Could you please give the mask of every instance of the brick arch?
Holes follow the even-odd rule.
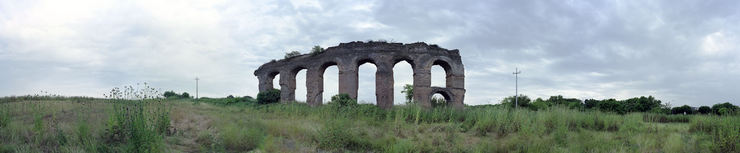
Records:
[[[358,85],[358,71],[360,64],[371,63],[376,66],[376,97],[378,106],[382,108],[391,108],[393,104],[393,68],[399,61],[406,61],[412,66],[414,81],[414,98],[422,106],[430,106],[429,99],[436,90],[443,90],[454,106],[462,108],[464,93],[464,71],[458,50],[450,50],[420,42],[408,44],[377,42],[350,42],[327,48],[324,52],[316,54],[306,54],[287,59],[272,61],[260,66],[254,73],[259,79],[260,91],[268,90],[267,82],[271,84],[270,75],[280,71],[281,77],[281,87],[288,90],[281,90],[281,102],[294,100],[295,76],[299,70],[307,69],[306,85],[307,89],[307,103],[312,106],[321,105],[323,90],[323,74],[326,68],[333,65],[337,65],[339,70],[339,92],[349,94],[352,98],[356,98]],[[447,87],[440,89],[430,87],[430,68],[437,63],[444,68],[447,74]]]
[[[449,89],[445,88],[437,87],[432,87],[432,93],[430,94],[429,95],[430,100],[434,94],[438,94],[443,95],[441,96],[445,98],[445,101],[447,101],[447,105],[453,104],[455,101],[454,94],[451,93]]]

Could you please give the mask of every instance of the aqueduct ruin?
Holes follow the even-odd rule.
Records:
[[[259,79],[259,91],[262,92],[273,88],[273,80],[276,75],[280,74],[279,82],[281,90],[280,102],[295,101],[296,75],[300,70],[307,69],[306,84],[307,91],[306,100],[309,105],[313,106],[322,105],[323,85],[323,74],[327,67],[337,65],[339,72],[339,93],[345,93],[356,99],[358,94],[358,69],[361,64],[370,63],[376,65],[376,105],[387,110],[393,106],[394,87],[393,68],[398,62],[405,61],[409,63],[413,70],[413,99],[424,107],[432,107],[430,100],[433,95],[439,93],[445,98],[448,106],[462,108],[465,94],[464,83],[464,69],[458,49],[450,50],[441,48],[436,45],[428,45],[422,42],[408,44],[379,42],[350,42],[342,43],[337,46],[328,48],[323,52],[316,54],[306,54],[291,58],[268,62],[259,67],[254,73]],[[431,68],[436,65],[441,66],[446,72],[446,87],[431,87]]]

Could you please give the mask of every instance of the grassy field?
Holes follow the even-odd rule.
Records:
[[[334,105],[311,107],[301,103],[259,105],[237,104],[224,105],[218,102],[225,99],[212,99],[207,102],[198,102],[188,99],[117,100],[107,99],[47,97],[0,99],[0,152],[215,152],[673,152],[740,152],[740,116],[717,116],[705,115],[675,116],[635,113],[622,115],[592,111],[582,111],[560,108],[537,111],[492,107],[466,107],[463,111],[445,108],[427,110],[412,106],[396,106],[391,110],[382,110],[372,105],[360,105],[345,107]]]

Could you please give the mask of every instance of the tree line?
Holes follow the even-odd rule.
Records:
[[[551,96],[547,99],[538,98],[533,101],[526,95],[521,95],[516,97],[512,96],[504,98],[499,105],[514,107],[516,98],[518,101],[518,106],[521,107],[533,110],[540,110],[555,106],[562,106],[574,109],[587,110],[587,109],[604,111],[605,112],[613,112],[623,114],[633,112],[645,112],[665,114],[712,114],[721,115],[740,114],[740,109],[739,107],[728,102],[715,104],[711,106],[701,106],[697,108],[686,105],[676,107],[672,107],[668,104],[661,101],[652,96],[644,96],[631,98],[623,100],[609,99],[598,100],[596,99],[590,99],[582,100],[575,98],[565,98],[561,95]]]

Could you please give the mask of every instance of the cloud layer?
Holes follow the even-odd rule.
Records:
[[[738,2],[730,1],[493,1],[320,1],[304,0],[282,1],[233,1],[219,0],[167,1],[135,0],[129,1],[89,0],[55,1],[11,1],[0,1],[0,72],[0,96],[32,94],[41,90],[67,95],[101,96],[113,87],[144,82],[165,90],[194,92],[194,77],[201,77],[201,96],[222,97],[228,95],[257,95],[257,80],[252,73],[259,65],[272,59],[282,58],[284,52],[295,50],[306,52],[314,45],[333,46],[342,42],[377,39],[408,43],[422,41],[461,51],[466,69],[466,104],[483,104],[496,103],[506,96],[513,95],[514,85],[513,70],[517,67],[523,71],[520,77],[520,93],[535,97],[558,95],[579,98],[623,98],[652,95],[675,106],[686,104],[697,106],[729,101],[738,105],[740,86],[740,11]],[[362,66],[360,72],[360,101],[374,102],[374,65]],[[403,103],[400,86],[411,82],[410,66],[399,65],[395,68],[396,88],[396,103]],[[336,92],[336,70],[328,69],[325,98]],[[303,99],[305,76],[299,76],[298,99]],[[441,77],[434,77],[433,84],[444,82]],[[434,70],[435,76],[442,74],[441,70]]]

